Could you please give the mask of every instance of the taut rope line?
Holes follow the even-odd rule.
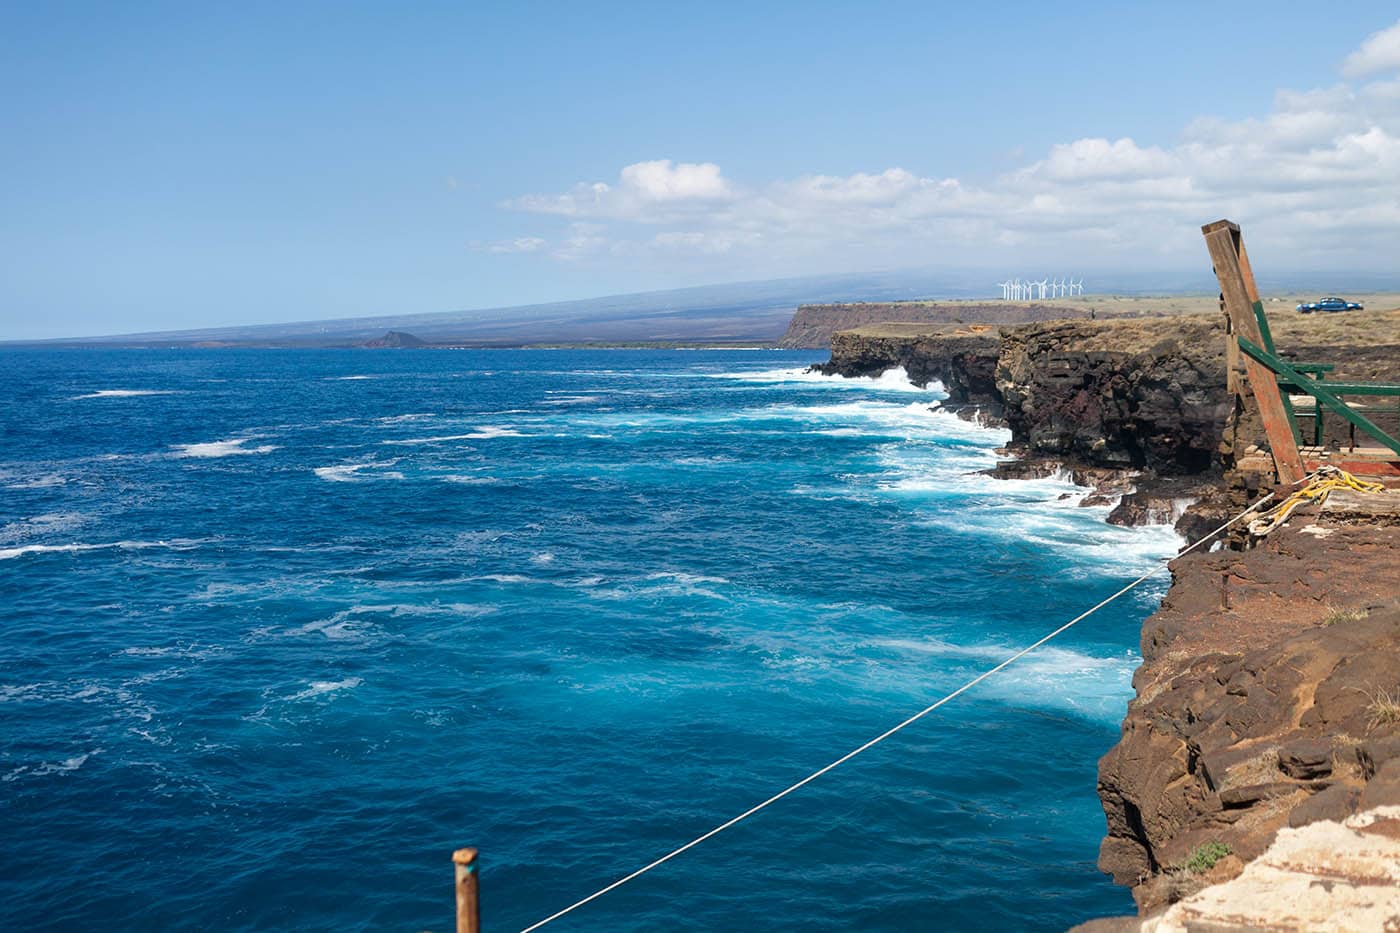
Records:
[[[1056,637],[1167,568],[1167,562],[1163,562],[1140,576],[1097,604],[910,717],[767,799],[639,869],[621,878],[549,916],[523,929],[520,933],[531,933],[631,881],[755,814],[918,721],[960,695]],[[1177,553],[1176,557],[1184,556],[1227,529],[1274,498],[1270,492],[1242,512]]]

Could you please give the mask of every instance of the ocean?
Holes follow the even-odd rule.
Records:
[[[1066,481],[1003,482],[980,475],[1010,436],[939,411],[940,391],[916,389],[899,373],[853,380],[804,373],[817,352],[574,350],[312,351],[186,350],[17,350],[0,355],[0,928],[452,930],[452,849],[480,848],[483,928],[516,931],[651,861],[859,745],[1093,604],[1177,549],[1171,530],[1115,528]],[[1134,906],[1093,864],[1105,824],[1095,792],[1095,762],[1115,741],[1130,689],[1140,622],[1161,600],[1164,576],[896,736],[739,825],[548,927],[561,930],[1054,930]]]

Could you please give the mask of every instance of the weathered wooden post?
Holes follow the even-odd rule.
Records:
[[[479,915],[478,878],[476,860],[478,854],[476,848],[462,848],[454,852],[452,858],[455,868],[456,912],[456,933],[479,933]]]
[[[1242,336],[1257,344],[1262,341],[1255,305],[1262,306],[1238,225],[1224,219],[1201,227],[1219,282],[1232,336]],[[1273,372],[1246,354],[1244,362],[1251,391],[1259,409],[1274,461],[1279,481],[1286,484],[1296,483],[1306,475],[1290,419]]]

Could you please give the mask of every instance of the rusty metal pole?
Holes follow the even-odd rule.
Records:
[[[456,933],[480,933],[479,919],[478,879],[476,860],[478,852],[473,848],[462,848],[454,852],[452,858],[455,868],[456,912]]]

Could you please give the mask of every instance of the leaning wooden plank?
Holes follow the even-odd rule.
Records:
[[[1256,341],[1262,340],[1252,306],[1258,298],[1251,273],[1246,282],[1247,257],[1244,253],[1238,226],[1228,221],[1218,221],[1202,228],[1220,286],[1231,329],[1236,336]],[[1306,475],[1298,452],[1294,426],[1287,414],[1273,373],[1258,361],[1245,356],[1246,373],[1263,422],[1279,480],[1284,483],[1295,483]]]

